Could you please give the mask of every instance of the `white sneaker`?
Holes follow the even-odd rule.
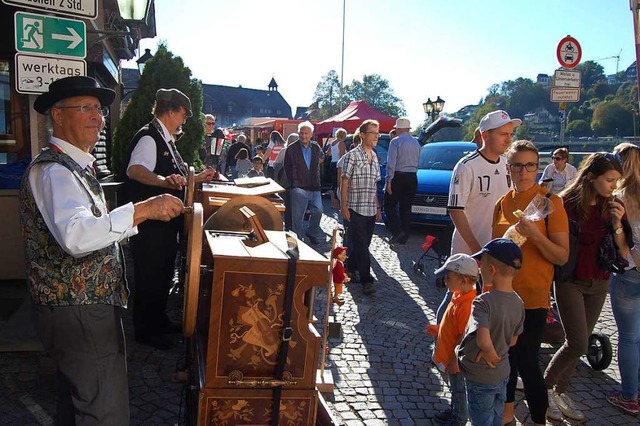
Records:
[[[565,393],[555,395],[555,400],[558,407],[563,415],[571,419],[580,421],[584,419],[584,415],[579,409],[575,408],[575,404],[572,399]]]
[[[548,389],[548,406],[546,414],[547,417],[552,420],[559,421],[563,420],[563,416],[561,411],[556,403],[556,398],[557,396],[553,390],[554,389]]]

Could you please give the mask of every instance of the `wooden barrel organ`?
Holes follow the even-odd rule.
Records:
[[[310,320],[309,306],[305,305],[305,294],[314,288],[325,286],[330,261],[293,235],[282,232],[282,220],[280,214],[270,201],[258,196],[238,196],[221,206],[207,219],[202,204],[193,201],[195,192],[192,180],[191,189],[187,188],[187,217],[185,221],[186,259],[184,278],[184,333],[188,342],[189,389],[186,400],[186,424],[194,425],[314,425],[328,416],[315,385],[321,337]],[[290,322],[287,328],[287,292],[290,288]],[[280,400],[274,417],[274,400]],[[260,222],[263,217],[268,225],[263,229]],[[253,208],[260,212],[260,217],[253,213]],[[278,355],[287,353],[285,361]]]

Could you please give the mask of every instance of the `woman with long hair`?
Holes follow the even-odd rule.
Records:
[[[622,167],[617,155],[605,153],[594,153],[585,159],[581,165],[576,179],[560,193],[569,219],[575,221],[579,226],[577,262],[572,279],[567,282],[555,283],[555,296],[561,320],[565,333],[565,342],[555,354],[546,369],[544,377],[549,393],[549,408],[547,414],[552,420],[564,417],[579,421],[584,419],[584,415],[576,406],[567,393],[569,383],[580,357],[587,352],[589,338],[599,317],[609,289],[610,270],[599,261],[599,253],[603,240],[612,234],[619,255],[626,256],[629,252],[622,221],[626,218],[624,204],[612,195],[622,174]]]
[[[616,146],[613,152],[621,157],[623,173],[618,185],[615,195],[624,202],[633,235],[634,248],[630,250],[627,259],[629,265],[623,274],[613,273],[611,279],[610,297],[612,309],[618,330],[618,365],[621,382],[621,391],[615,391],[607,395],[607,401],[627,414],[637,415],[640,410],[638,403],[638,390],[640,371],[640,273],[638,269],[640,263],[640,147],[629,143],[623,143]]]
[[[267,149],[263,156],[263,159],[268,159],[268,163],[266,176],[270,178],[275,179],[274,170],[274,165],[279,153],[285,146],[285,141],[283,137],[279,131],[273,130],[270,135],[270,141],[267,147]]]
[[[527,140],[514,141],[506,153],[507,163],[514,187],[497,202],[492,227],[492,238],[502,237],[510,226],[514,225],[517,232],[526,239],[521,246],[523,257],[522,267],[513,279],[513,288],[524,302],[525,316],[523,331],[518,337],[516,345],[509,349],[510,373],[502,424],[510,424],[514,418],[514,406],[516,386],[518,375],[522,378],[525,396],[533,423],[537,425],[545,425],[548,403],[548,394],[538,359],[550,301],[550,291],[553,280],[554,264],[564,264],[568,258],[569,242],[567,216],[561,199],[536,183],[539,160],[538,150],[533,143]],[[549,213],[546,219],[533,221],[526,217],[520,218],[513,212],[524,211],[533,200],[548,203],[544,209]]]

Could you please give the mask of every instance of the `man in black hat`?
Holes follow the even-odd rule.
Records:
[[[90,77],[79,76],[64,78],[51,83],[48,91],[35,99],[34,108],[38,113],[50,115],[53,134],[47,146],[33,161],[25,173],[20,192],[20,214],[25,238],[28,285],[36,315],[36,327],[45,349],[56,363],[62,391],[58,401],[58,424],[74,424],[129,425],[129,409],[125,346],[120,310],[127,305],[128,291],[125,281],[119,241],[136,233],[138,225],[147,220],[167,221],[181,214],[184,207],[180,199],[169,195],[155,197],[108,211],[103,192],[94,175],[92,151],[105,124],[104,119],[115,96],[114,90],[102,88]]]
[[[125,185],[129,198],[134,201],[162,194],[169,194],[182,198],[187,176],[187,167],[175,145],[176,135],[181,133],[181,127],[192,114],[190,99],[183,92],[173,89],[158,89],[153,109],[154,119],[135,134],[127,150],[126,159]],[[169,222],[149,221],[139,226],[139,233],[131,240],[134,265],[135,286],[133,316],[136,341],[164,351],[174,346],[166,334],[181,332],[181,325],[171,322],[166,314],[168,296],[175,273],[175,261],[178,248],[178,235],[183,226],[182,216]],[[211,180],[214,174],[213,169],[209,168],[195,176],[195,183]]]

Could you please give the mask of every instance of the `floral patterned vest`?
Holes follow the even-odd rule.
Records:
[[[35,202],[28,178],[31,167],[36,163],[55,162],[61,164],[72,172],[91,199],[91,210],[96,217],[103,214],[97,204],[104,204],[104,195],[98,181],[87,169],[83,169],[69,156],[52,148],[45,148],[33,161],[24,175],[20,192],[20,210],[23,237],[25,242],[28,284],[33,303],[37,305],[60,306],[98,304],[105,304],[126,307],[129,292],[124,277],[124,268],[119,243],[114,243],[80,258],[75,258],[62,249],[48,228]]]

